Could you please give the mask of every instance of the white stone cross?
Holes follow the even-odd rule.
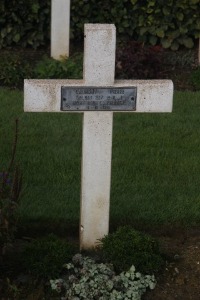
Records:
[[[145,112],[149,113],[168,112],[172,112],[173,84],[171,80],[114,80],[115,66],[116,30],[114,25],[110,24],[85,24],[85,31],[84,60],[84,80],[25,80],[24,91],[25,102],[24,107],[26,112],[65,112],[61,111],[61,86],[72,87],[78,92],[87,87],[101,88],[109,87],[115,90],[120,87],[124,89],[132,87],[137,87],[136,110],[131,112]],[[84,111],[83,118],[82,154],[81,199],[80,234],[80,248],[85,249],[95,247],[97,240],[103,237],[108,233],[109,225],[110,190],[111,174],[112,133],[113,112],[108,109],[108,111]]]
[[[55,59],[61,59],[61,56],[69,56],[69,51],[70,29],[70,0],[51,0],[51,56]]]

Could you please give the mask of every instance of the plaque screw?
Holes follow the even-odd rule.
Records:
[[[63,101],[66,101],[67,99],[63,97]]]

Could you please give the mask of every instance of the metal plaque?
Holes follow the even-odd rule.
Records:
[[[61,110],[64,111],[135,111],[136,109],[137,88],[135,87],[90,87],[70,87],[62,86],[61,89]]]

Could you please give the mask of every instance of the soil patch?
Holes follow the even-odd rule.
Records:
[[[200,229],[196,228],[191,230],[182,231],[178,231],[170,236],[160,236],[159,238],[162,252],[166,254],[168,258],[167,260],[165,269],[163,273],[157,277],[158,282],[155,290],[147,292],[143,298],[145,300],[200,300],[200,286],[199,282],[200,274]]]

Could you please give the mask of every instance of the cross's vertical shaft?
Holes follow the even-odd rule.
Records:
[[[113,113],[108,111],[106,112],[93,112],[84,112],[83,126],[82,153],[82,176],[81,199],[80,241],[80,248],[85,249],[95,247],[97,240],[101,238],[108,233],[109,223],[110,192],[111,172],[112,138],[112,133]],[[116,30],[114,25],[96,24],[86,24],[85,29],[84,70],[84,81],[87,86],[110,86],[114,84],[115,68]]]

